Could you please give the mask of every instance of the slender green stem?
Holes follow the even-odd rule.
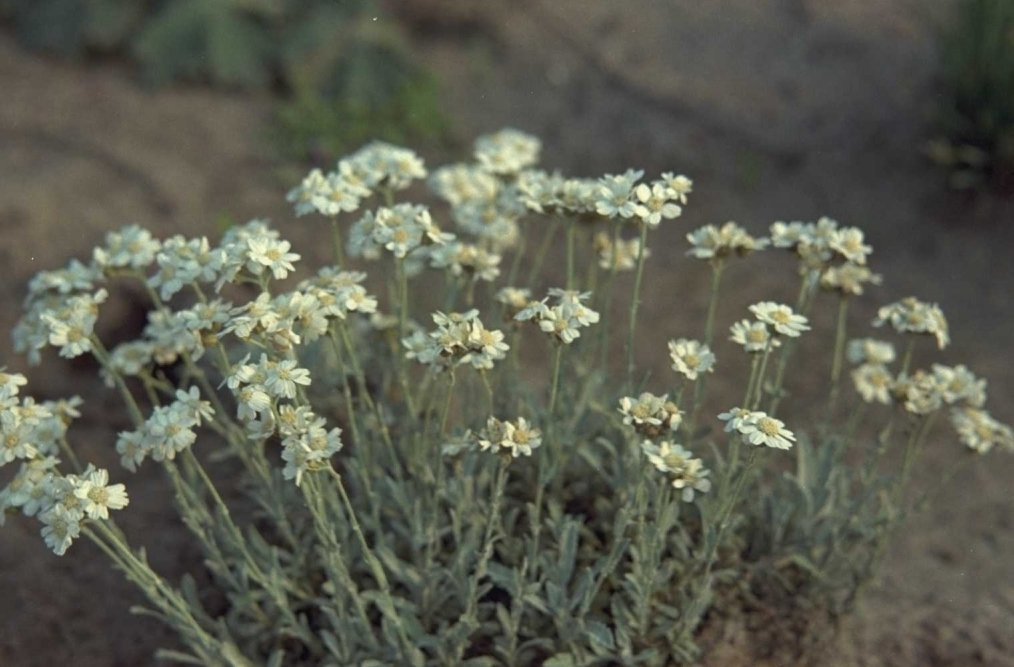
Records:
[[[726,263],[724,258],[718,258],[712,264],[712,276],[708,308],[704,333],[705,343],[710,349],[713,340],[714,330],[714,325],[719,297],[721,281]],[[695,381],[694,388],[693,403],[691,407],[688,431],[692,439],[699,411],[704,402],[706,395],[707,373],[701,373]]]
[[[843,361],[847,324],[847,314],[849,302],[849,297],[843,294],[839,300],[837,323],[831,374],[831,386],[828,409],[830,418],[833,414],[840,388],[840,379]]]
[[[563,349],[565,346],[562,342],[555,341],[556,348],[554,357],[552,383],[551,385],[550,398],[547,415],[547,419],[551,425],[555,414],[555,410],[558,394],[560,373]]]
[[[476,616],[478,608],[479,597],[478,593],[479,583],[486,573],[486,569],[493,552],[495,527],[499,524],[501,506],[504,493],[509,462],[509,454],[499,461],[488,516],[483,539],[483,546],[471,578],[469,579],[468,596],[465,609],[458,621],[472,627],[478,626],[479,621]],[[460,633],[460,638],[455,644],[453,652],[454,659],[449,663],[456,665],[460,664],[470,634]]]
[[[633,378],[635,369],[634,362],[634,342],[637,313],[640,303],[640,291],[642,283],[648,226],[642,224],[635,279],[629,314],[629,321],[626,351],[627,365],[627,390],[633,390]]]
[[[576,220],[570,219],[566,221],[567,228],[566,231],[566,265],[567,269],[566,280],[566,289],[571,290],[575,289],[574,280],[575,282],[575,248]]]
[[[341,231],[338,222],[337,217],[330,218],[331,226],[331,233],[334,255],[336,266],[340,269],[344,269],[345,263],[345,259]]]
[[[392,622],[405,651],[412,654],[414,646],[409,639],[393,600],[389,583],[382,564],[369,545],[348,495],[341,475],[329,466],[328,471],[336,483],[344,508],[371,572],[377,582],[383,602],[381,606],[382,613]]]
[[[528,289],[533,288],[538,278],[556,232],[560,224],[559,218],[553,218],[545,234],[537,252],[535,261],[529,277]]]
[[[608,371],[608,363],[610,340],[610,323],[612,319],[612,306],[615,289],[616,266],[620,231],[620,223],[614,221],[612,235],[611,261],[605,287],[605,300],[602,310],[599,339],[600,355],[600,366],[604,371]]]

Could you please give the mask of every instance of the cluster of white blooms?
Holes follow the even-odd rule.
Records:
[[[543,332],[551,335],[564,344],[570,344],[580,336],[580,329],[599,322],[600,314],[584,305],[584,301],[591,296],[591,292],[581,292],[556,288],[549,288],[548,296],[539,301],[532,301],[514,316],[515,321],[535,321]],[[551,296],[557,300],[556,305],[550,306],[546,303]]]
[[[196,440],[196,428],[213,417],[214,412],[209,403],[201,399],[198,387],[190,387],[188,391],[177,390],[174,401],[168,405],[156,406],[146,421],[137,430],[120,432],[117,439],[116,448],[121,457],[121,465],[132,472],[149,457],[156,461],[174,460],[177,454],[189,448]]]
[[[643,392],[636,398],[626,396],[619,398],[619,411],[623,416],[623,423],[634,428],[636,432],[651,438],[658,437],[667,433],[676,431],[682,422],[683,414],[675,403],[668,400],[668,394],[657,396],[648,392]]]
[[[642,251],[640,238],[633,238],[626,240],[618,238],[615,244],[609,235],[604,232],[598,232],[593,241],[594,248],[599,257],[599,267],[605,270],[626,271],[635,270],[638,258]],[[651,253],[649,248],[643,247],[643,258],[650,257]]]
[[[37,516],[43,525],[41,533],[47,545],[58,555],[63,555],[80,532],[81,521],[108,519],[108,510],[124,508],[129,501],[123,484],[109,485],[107,472],[90,465],[79,475],[62,475],[57,469],[59,448],[72,419],[79,417],[80,398],[37,403],[29,396],[19,398],[20,388],[28,384],[25,376],[0,369],[0,467],[16,460],[20,462],[18,472],[0,491],[0,525],[4,524],[7,511],[18,510],[26,516]]]
[[[449,270],[456,277],[465,277],[474,282],[482,281],[493,282],[499,277],[502,258],[500,254],[488,250],[479,245],[457,241],[453,241],[435,249],[430,252],[430,267]]]
[[[1009,452],[1014,451],[1014,430],[1009,426],[998,421],[990,415],[988,411],[966,406],[953,408],[950,417],[951,423],[958,434],[960,441],[970,449],[980,454],[984,454],[996,447]]]
[[[136,225],[129,225],[119,230],[107,233],[105,247],[98,247],[93,250],[93,265],[108,273],[117,269],[141,270],[153,264],[156,256],[162,248],[162,242],[152,237],[150,232]]]
[[[940,307],[936,304],[925,303],[913,297],[907,297],[899,301],[882,307],[878,311],[877,317],[873,321],[873,325],[878,327],[888,323],[898,332],[930,335],[935,337],[939,349],[943,349],[950,343],[948,323]]]
[[[318,169],[312,170],[299,186],[288,192],[287,200],[294,204],[296,216],[300,216],[315,212],[328,217],[334,217],[343,212],[350,212],[358,209],[362,200],[369,198],[379,189],[400,190],[408,188],[414,180],[425,178],[427,174],[423,161],[413,151],[378,141],[367,145],[338,162],[335,170],[326,174]]]
[[[882,284],[882,276],[871,271],[867,266],[847,262],[838,266],[827,267],[820,276],[820,286],[829,291],[836,291],[845,296],[856,296],[864,294],[866,284],[877,285]]]
[[[772,224],[770,228],[771,242],[774,247],[787,249],[798,255],[801,261],[801,272],[812,270],[821,270],[832,264],[836,259],[859,265],[865,265],[872,248],[864,243],[864,234],[861,229],[853,227],[840,227],[836,221],[827,217],[822,217],[815,223],[796,221],[787,223],[779,221]]]
[[[433,221],[427,206],[401,203],[390,207],[380,207],[374,212],[368,211],[351,227],[347,247],[348,254],[352,257],[362,257],[372,260],[379,259],[382,249],[386,249],[399,259],[403,259],[413,251],[426,245],[443,245],[454,239],[454,235],[442,231]]]
[[[29,364],[38,364],[41,360],[41,350],[48,346],[58,347],[60,357],[73,358],[92,351],[94,328],[99,312],[99,306],[107,300],[108,293],[103,287],[92,292],[90,284],[87,291],[65,295],[53,293],[41,294],[37,297],[30,297],[26,304],[27,312],[16,325],[13,334],[15,351],[28,354]]]
[[[531,301],[531,290],[527,288],[519,288],[511,286],[500,288],[494,296],[494,300],[506,306],[508,310],[507,314],[512,321],[515,315],[526,307]]]
[[[600,179],[595,204],[596,213],[610,218],[635,219],[641,224],[650,228],[657,228],[663,220],[679,217],[682,213],[681,203],[685,203],[687,194],[691,191],[692,182],[684,176],[674,176],[669,173],[663,174],[661,179],[648,183],[637,183],[643,175],[643,171],[629,170],[622,175],[608,175]]]
[[[696,492],[707,493],[711,488],[711,482],[708,478],[710,471],[704,467],[702,459],[693,457],[692,453],[677,444],[664,440],[657,445],[650,441],[644,441],[641,445],[642,451],[656,469],[671,476],[671,482],[673,487],[681,491],[681,497],[684,502],[693,502]]]
[[[683,375],[689,380],[697,380],[699,373],[713,372],[716,358],[708,346],[698,341],[682,338],[668,341],[669,354],[673,363],[672,369]]]
[[[68,400],[37,402],[30,396],[19,397],[20,388],[28,382],[23,374],[6,372],[0,368],[0,467],[16,460],[29,461],[33,459],[58,455],[60,441],[65,435],[68,425],[72,419],[81,416],[76,407],[82,402],[78,396]]]
[[[713,262],[722,260],[733,255],[743,257],[753,252],[764,249],[771,242],[765,238],[756,238],[752,236],[743,228],[734,222],[724,223],[720,228],[713,225],[707,225],[687,234],[686,238],[692,247],[686,254],[698,259],[707,260]]]
[[[742,320],[733,324],[730,328],[732,341],[743,346],[745,351],[752,354],[760,353],[777,348],[781,343],[780,337],[797,337],[804,331],[809,330],[806,317],[794,313],[790,307],[772,302],[760,302],[749,307],[750,311],[755,315],[755,320]]]
[[[767,325],[773,329],[773,333],[788,337],[798,337],[802,332],[810,329],[807,323],[807,318],[801,315],[795,314],[789,306],[772,302],[760,302],[750,306],[749,310],[753,313],[757,320]]]
[[[434,313],[432,317],[438,328],[432,332],[416,331],[401,342],[407,350],[406,357],[427,365],[436,370],[449,370],[461,365],[467,364],[478,370],[487,370],[493,368],[494,362],[503,359],[509,347],[504,341],[504,335],[501,331],[487,329],[478,317],[479,311],[474,309],[464,313]]]
[[[865,402],[869,403],[876,402],[886,405],[892,404],[892,391],[894,384],[894,376],[884,363],[866,362],[859,365],[853,370],[851,374],[855,388]]]
[[[720,414],[717,418],[726,422],[725,431],[730,432],[737,431],[742,437],[743,442],[753,445],[761,445],[778,449],[790,449],[795,438],[794,433],[786,428],[783,422],[760,411],[753,411],[742,408],[733,408],[727,412]]]
[[[286,464],[283,470],[283,478],[295,480],[295,485],[300,487],[304,473],[320,471],[327,467],[332,456],[342,449],[343,445],[340,437],[343,430],[335,426],[328,431],[326,419],[318,416],[307,406],[284,405],[279,407],[276,420],[277,430],[282,439],[282,458]],[[267,436],[262,432],[261,437]]]
[[[887,365],[894,362],[896,358],[896,352],[893,343],[870,338],[862,338],[849,341],[846,355],[851,364],[862,364],[866,363]]]
[[[533,450],[541,445],[541,430],[532,426],[525,418],[520,417],[515,421],[502,421],[494,417],[489,417],[486,426],[477,436],[477,442],[480,450],[495,453],[505,449],[513,459],[522,455],[531,456]]]
[[[295,400],[297,393],[297,386],[307,386],[311,384],[310,370],[298,367],[295,359],[274,360],[262,353],[258,364],[249,364],[249,354],[234,367],[232,373],[226,378],[225,383],[233,393],[237,400],[237,418],[242,421],[253,419],[268,411],[281,399]]]
[[[506,128],[493,134],[479,137],[475,143],[475,157],[482,169],[488,172],[501,175],[513,175],[538,163],[541,146],[541,141],[533,136],[511,128]]]
[[[895,378],[891,389],[893,398],[904,406],[907,411],[919,415],[930,414],[945,405],[960,403],[967,407],[979,409],[986,403],[986,380],[978,378],[963,365],[952,367],[934,364],[931,372],[917,370],[910,375],[902,374]]]
[[[770,346],[773,350],[781,345],[780,338],[772,335],[767,324],[757,320],[744,320],[732,324],[730,328],[732,335],[729,339],[743,347],[747,353],[762,353]]]

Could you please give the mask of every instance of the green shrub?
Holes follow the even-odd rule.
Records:
[[[1014,4],[1008,0],[963,0],[956,9],[955,19],[947,24],[941,38],[941,62],[940,81],[942,89],[936,112],[936,123],[940,137],[929,144],[927,151],[931,158],[952,170],[951,182],[954,187],[966,188],[989,184],[1004,190],[1014,187]]]
[[[889,326],[904,344],[900,361],[891,342],[847,336],[848,305],[880,278],[869,270],[863,232],[831,221],[773,223],[769,237],[754,237],[733,222],[690,232],[687,271],[712,275],[708,315],[653,352],[651,379],[634,364],[635,334],[652,230],[677,223],[693,183],[672,172],[642,183],[643,171],[576,180],[537,170],[539,140],[507,129],[477,141],[474,162],[428,171],[414,152],[376,142],[343,159],[328,174],[314,169],[289,195],[298,215],[319,214],[328,225],[336,263],[283,289],[300,256],[262,220],[231,228],[214,247],[205,239],[156,239],[136,225],[111,233],[90,260],[36,275],[13,340],[34,364],[50,346],[64,357],[95,356],[106,385],[121,394],[133,423],[114,443],[126,471],[154,463],[164,468],[184,522],[200,543],[213,585],[200,592],[189,575],[176,587],[154,571],[108,513],[128,505],[127,488],[78,458],[67,432],[81,399],[36,403],[20,394],[26,376],[0,371],[0,463],[20,466],[0,495],[0,517],[20,512],[41,522],[43,539],[60,556],[81,536],[95,543],[145,594],[151,614],[177,630],[183,648],[161,656],[200,665],[668,666],[698,659],[703,628],[754,603],[766,606],[765,633],[784,623],[833,623],[853,606],[901,519],[924,501],[907,487],[931,426],[941,412],[949,417],[970,461],[991,448],[1014,449],[1014,434],[984,411],[985,383],[963,366],[915,369],[926,340],[945,348],[950,336],[941,308],[909,297],[880,308],[874,325]],[[720,364],[713,352],[718,297],[739,263],[758,251],[783,253],[800,279],[795,306],[761,300],[727,329],[735,346]],[[135,282],[150,295],[151,313],[142,337],[107,350],[94,331],[111,279]],[[823,368],[794,360],[795,341],[811,334],[808,317],[819,306],[835,308],[838,322]],[[820,415],[810,419],[787,387],[792,374],[827,372]],[[455,223],[452,235],[428,206],[396,201],[413,183],[425,177]],[[708,379],[719,368],[739,390],[716,409],[707,398]],[[371,261],[386,264],[386,296],[373,296],[359,267]],[[566,250],[549,289],[542,271],[559,232]],[[523,367],[521,345],[546,352],[543,370]],[[227,503],[220,488],[239,478],[248,501]],[[214,619],[207,610],[209,588],[223,611]],[[623,349],[622,372],[609,371],[617,349]]]

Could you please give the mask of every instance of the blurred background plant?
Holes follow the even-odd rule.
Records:
[[[402,33],[393,21],[380,20],[377,3],[368,0],[45,0],[0,0],[0,19],[9,24],[25,46],[71,58],[126,57],[136,65],[139,77],[148,85],[159,86],[178,81],[194,81],[225,88],[269,88],[283,96],[267,135],[271,147],[281,158],[325,162],[372,139],[433,145],[447,138],[446,125],[439,103],[438,79],[409,58]]]
[[[1014,3],[1009,0],[965,0],[956,7],[954,18],[947,23],[941,34],[940,94],[934,112],[935,138],[926,145],[926,154],[935,162],[951,170],[950,185],[958,189],[988,187],[1003,194],[1014,194]]]

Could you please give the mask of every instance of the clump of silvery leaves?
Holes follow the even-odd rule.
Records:
[[[926,498],[907,487],[932,424],[940,414],[957,429],[956,459],[1012,447],[1012,431],[985,411],[985,382],[963,366],[916,367],[925,340],[943,349],[950,338],[941,308],[908,296],[882,308],[873,324],[886,326],[901,346],[900,362],[893,341],[848,335],[848,305],[881,279],[866,266],[871,252],[861,230],[830,221],[774,223],[762,238],[731,222],[689,231],[686,271],[711,275],[709,306],[704,321],[678,325],[664,349],[638,349],[636,329],[646,274],[677,291],[681,273],[649,268],[650,238],[661,226],[678,225],[693,182],[672,172],[648,181],[640,170],[585,180],[537,170],[540,141],[514,129],[479,138],[472,161],[431,170],[410,150],[376,142],[339,161],[332,172],[313,171],[288,195],[300,224],[321,224],[318,236],[332,240],[333,263],[311,272],[281,233],[259,219],[231,229],[214,245],[206,238],[156,238],[136,225],[110,233],[90,258],[33,278],[14,345],[35,364],[50,347],[67,359],[91,354],[109,391],[119,392],[132,424],[112,441],[123,469],[108,471],[78,459],[72,427],[81,399],[37,402],[22,394],[26,376],[0,370],[0,463],[13,473],[0,495],[1,514],[35,517],[47,546],[62,557],[77,539],[88,538],[144,593],[151,614],[177,631],[181,645],[159,656],[198,665],[526,666],[690,664],[714,646],[714,626],[740,606],[761,604],[792,619],[816,609],[832,621],[853,607],[899,521]],[[112,513],[128,507],[132,473],[144,465],[163,468],[183,520],[199,543],[218,604],[214,617],[192,576],[173,583],[149,567],[143,546],[119,529]],[[735,322],[716,322],[716,305],[730,270],[758,251],[782,253],[798,269],[798,285],[746,309]],[[141,338],[108,348],[95,332],[113,280],[144,290],[151,309]],[[822,364],[794,362],[793,353],[821,305],[836,309],[838,323]],[[787,379],[819,372],[821,408],[795,398]],[[708,378],[727,372],[737,396],[708,398]],[[424,180],[432,193],[425,204],[406,200]],[[713,351],[718,337],[729,351],[720,362]]]

